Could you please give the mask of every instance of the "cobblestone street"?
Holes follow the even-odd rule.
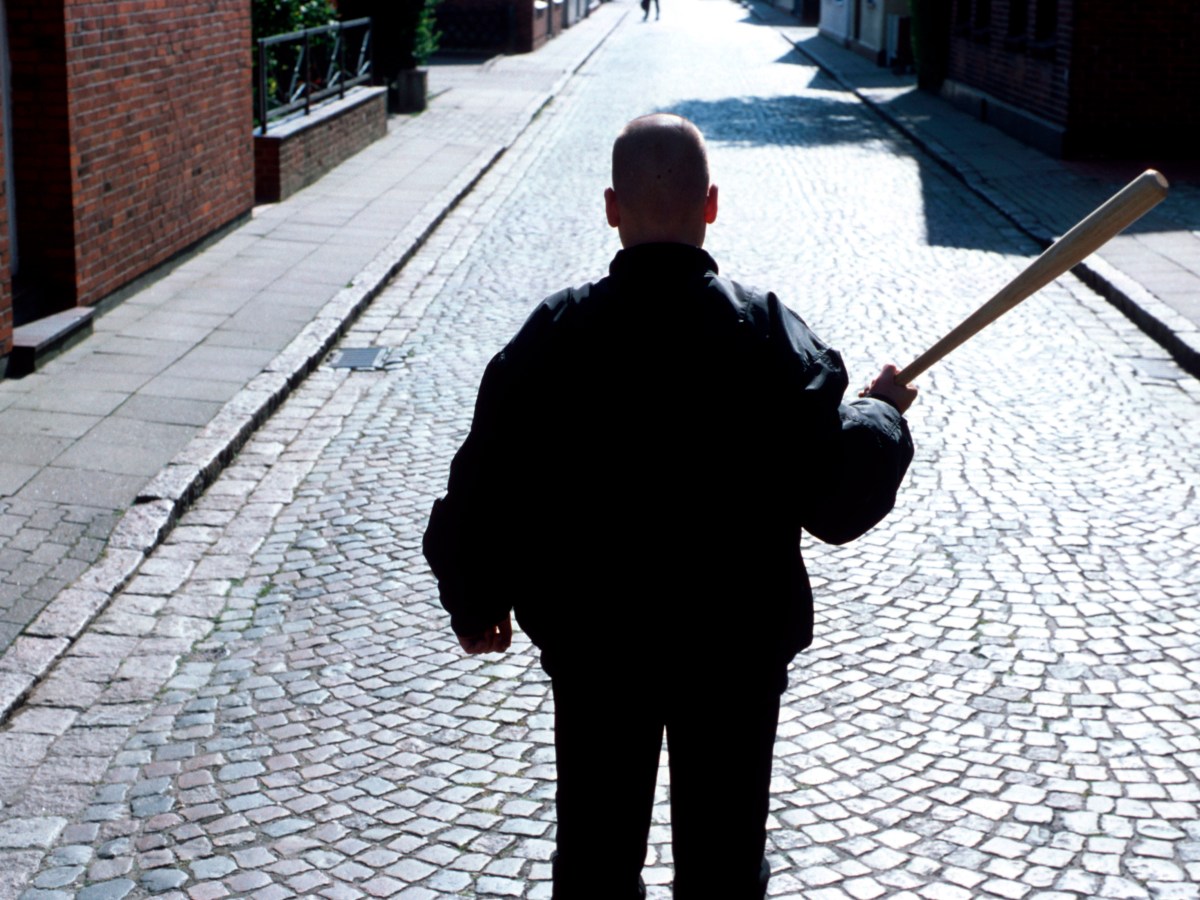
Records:
[[[619,242],[602,215],[612,138],[630,117],[658,109],[687,115],[706,133],[722,206],[706,247],[732,278],[774,290],[844,356],[855,386],[889,360],[903,366],[1027,264],[1039,248],[795,52],[775,31],[729,0],[666,0],[660,22],[630,14],[352,327],[341,346],[389,348],[381,371],[319,367],[273,416],[0,731],[0,900],[257,897],[549,897],[554,828],[554,759],[548,682],[522,634],[505,657],[463,657],[419,548],[427,514],[468,426],[482,368],[546,293],[602,276]],[[862,539],[843,547],[804,545],[817,596],[817,641],[795,662],[778,732],[769,835],[770,896],[816,899],[1200,898],[1200,386],[1110,305],[1070,276],[1056,282],[918,380],[922,394],[908,416],[918,451],[894,514]],[[664,769],[645,876],[651,900],[670,898],[670,832]],[[695,658],[697,691],[721,691],[709,676],[720,642]],[[595,646],[598,671],[622,665]]]

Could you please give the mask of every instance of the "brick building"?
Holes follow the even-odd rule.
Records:
[[[441,0],[436,13],[438,28],[442,35],[440,46],[449,51],[526,53],[536,50],[568,27],[586,17],[600,0]]]
[[[1192,157],[1195,150],[1184,143],[1200,124],[1200,5],[1182,0],[1141,3],[1116,0],[954,0],[946,5],[950,15],[948,76],[941,90],[944,96],[987,121],[1052,154],[1067,157],[1095,156],[1153,158]]]
[[[3,96],[0,188],[6,201],[0,204],[0,360],[11,351],[13,328],[71,307],[95,305],[137,278],[250,211],[254,199],[250,57],[250,2],[239,0],[0,0],[0,92]]]

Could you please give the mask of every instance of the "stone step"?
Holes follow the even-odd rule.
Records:
[[[47,316],[13,329],[13,346],[8,362],[7,377],[21,377],[31,373],[51,359],[93,334],[94,309],[87,307],[77,307]]]

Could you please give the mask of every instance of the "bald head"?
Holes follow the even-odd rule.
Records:
[[[706,229],[716,218],[716,187],[710,184],[706,147],[702,136],[696,126],[682,117],[665,114],[654,114],[634,119],[624,128],[613,145],[612,186],[606,193],[606,209],[610,225],[618,228],[625,247],[656,240],[702,245]]]

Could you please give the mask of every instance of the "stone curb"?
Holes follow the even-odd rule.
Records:
[[[1093,256],[1090,260],[1077,266],[1073,271],[1082,281],[1106,299],[1170,354],[1179,365],[1193,377],[1200,378],[1200,330],[1182,315],[1155,296],[1132,278],[1097,256]]]
[[[597,36],[590,48],[517,116],[509,132],[478,154],[457,178],[439,192],[384,250],[362,269],[348,285],[333,296],[291,342],[263,370],[218,411],[217,415],[145,486],[109,536],[103,556],[65,590],[59,593],[0,657],[0,724],[4,723],[29,693],[136,573],[144,561],[167,536],[185,511],[217,478],[256,431],[317,366],[370,303],[422,247],[440,224],[468,195],[625,19],[623,14]]]
[[[1131,278],[1094,254],[1090,259],[1075,266],[1071,271],[1093,290],[1102,296],[1169,353],[1182,368],[1196,378],[1200,378],[1200,333],[1193,325]],[[784,34],[784,38],[798,52],[860,101],[929,157],[953,175],[971,191],[1044,249],[1058,238],[1021,211],[1012,209],[1003,194],[991,188],[974,174],[956,163],[952,152],[944,148],[936,141],[927,139],[855,86],[824,61],[806,50],[800,43]],[[742,5],[760,20],[770,23],[752,0],[745,0]]]

